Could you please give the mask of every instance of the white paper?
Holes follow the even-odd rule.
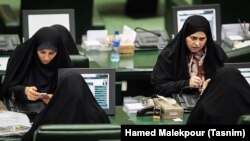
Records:
[[[246,36],[246,32],[245,34],[246,31],[248,35],[249,27],[249,23],[243,23],[241,24],[237,23],[234,23],[230,24],[222,24],[222,29],[221,34],[222,40],[226,39],[224,38],[229,36],[231,35],[235,35]]]
[[[126,25],[124,25],[123,28],[123,33],[122,40],[132,42],[133,43],[135,41],[136,37],[136,32],[132,29]]]
[[[87,41],[98,41],[102,43],[103,41],[104,43],[104,39],[105,41],[108,35],[108,31],[106,30],[88,30],[87,33]]]
[[[7,67],[7,64],[9,57],[0,57],[0,69],[1,71],[5,71]]]
[[[31,128],[31,126],[29,118],[25,114],[21,113],[14,112],[8,111],[0,111],[0,136],[18,135],[21,135],[26,132]]]
[[[239,41],[243,40],[243,37],[240,35],[229,35],[226,37],[232,41]]]
[[[145,107],[143,105],[142,103],[126,103],[128,104],[124,104],[123,109],[126,113],[135,113],[139,110]]]

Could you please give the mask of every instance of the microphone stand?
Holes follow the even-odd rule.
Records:
[[[156,47],[159,49],[163,49],[165,46],[164,42],[160,39],[162,39],[161,36],[162,36],[161,33],[158,33],[151,31],[145,29],[140,27],[136,27],[134,30],[136,31],[139,30],[139,29],[152,34],[157,36],[158,38],[158,42],[156,43]]]
[[[133,30],[137,31],[139,29],[153,34],[159,37],[162,35],[159,33],[153,32],[140,27],[137,27]]]

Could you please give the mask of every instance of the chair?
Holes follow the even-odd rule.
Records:
[[[242,115],[239,117],[238,124],[242,125],[243,124],[250,124],[250,115]]]
[[[250,47],[248,47],[250,46],[238,49],[226,51],[227,57],[228,55],[228,62],[249,62],[250,58]]]
[[[249,17],[249,13],[250,11],[248,3],[250,1],[246,0],[242,0],[239,2],[224,0],[193,0],[193,4],[210,4],[219,3],[221,8],[221,22],[222,24],[231,23],[238,23],[238,18],[242,21],[244,21],[249,22],[250,18]],[[237,11],[233,9],[238,7],[245,10],[243,10]]]
[[[116,140],[120,140],[120,133],[121,135],[120,125],[110,124],[62,124],[60,125],[43,125],[38,128],[34,134],[34,136],[33,140],[36,141],[81,141],[85,140],[87,141],[108,140],[112,140],[112,141]]]
[[[48,0],[39,0],[33,1],[27,0],[23,0],[21,1],[21,5],[20,9],[22,14],[22,10],[28,10],[47,9],[74,9],[75,13],[75,19],[76,35],[76,39],[77,43],[81,43],[83,34],[86,34],[86,31],[91,28],[92,23],[93,11],[93,0],[73,0],[69,1],[53,0],[54,1]],[[22,24],[22,16],[20,16],[21,21],[20,24]],[[22,28],[22,27],[23,26],[19,27]]]
[[[87,57],[84,55],[78,54],[74,54],[76,55],[70,55],[70,58],[73,64],[73,67],[78,68],[89,68],[89,61],[88,57]]]
[[[178,6],[187,5],[191,5],[185,0],[165,0],[165,7],[164,18],[165,28],[169,35],[171,38],[171,36],[174,32],[173,28],[173,24],[172,19],[173,21],[172,10],[172,6]]]

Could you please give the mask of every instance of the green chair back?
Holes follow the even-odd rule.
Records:
[[[250,124],[250,115],[242,115],[239,117],[238,124],[242,125],[245,124]]]
[[[109,140],[113,140],[112,141],[116,140],[120,140],[120,125],[110,124],[66,124],[62,125],[44,125],[39,127],[34,134],[34,141],[86,141],[93,141],[104,140],[102,141]]]

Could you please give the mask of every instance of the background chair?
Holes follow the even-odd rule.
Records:
[[[172,22],[173,18],[172,11],[172,6],[177,6],[188,5],[192,5],[190,4],[185,0],[165,0],[165,9],[164,18],[165,28],[168,33],[171,39],[173,32],[174,34],[173,24],[173,20]]]
[[[21,22],[20,20],[20,25],[22,25],[22,10],[28,10],[47,9],[74,9],[75,13],[75,17],[76,37],[76,41],[77,43],[81,43],[83,34],[86,34],[86,31],[90,29],[92,24],[93,10],[93,0],[70,0],[65,1],[57,0],[50,1],[52,0],[38,0],[34,1],[26,0],[21,0],[20,9],[20,16]],[[22,26],[19,27],[22,29]]]
[[[231,23],[238,23],[238,19],[240,19],[243,23],[243,21],[250,22],[249,12],[250,12],[249,6],[248,2],[250,1],[246,0],[242,0],[238,2],[225,0],[193,0],[193,4],[210,4],[219,3],[221,7],[221,22],[222,24]],[[234,9],[239,8],[243,10],[236,10]]]
[[[108,140],[112,140],[112,141],[116,140],[120,140],[120,131],[120,125],[108,124],[67,124],[62,125],[44,125],[38,128],[34,134],[34,141],[82,141],[86,140],[87,141]]]
[[[87,57],[84,55],[78,54],[74,54],[76,55],[70,55],[70,58],[73,64],[73,67],[78,68],[89,68],[89,61],[88,57]]]
[[[250,124],[250,115],[243,115],[239,117],[238,124],[241,124],[239,125],[244,124]]]

